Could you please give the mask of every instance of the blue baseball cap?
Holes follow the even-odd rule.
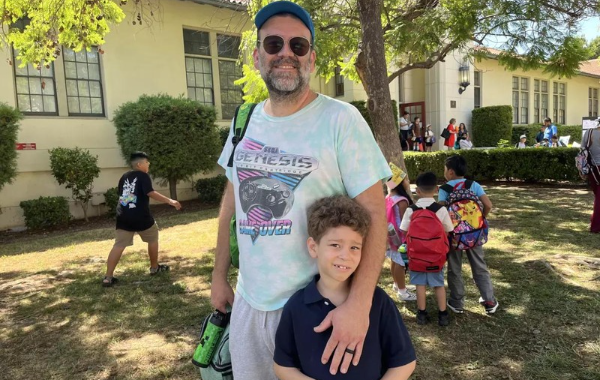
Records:
[[[258,30],[272,17],[276,15],[285,13],[293,15],[303,22],[304,24],[309,30],[311,34],[311,43],[314,43],[314,26],[311,17],[307,11],[299,5],[289,1],[276,1],[267,5],[259,10],[255,17],[255,24]]]

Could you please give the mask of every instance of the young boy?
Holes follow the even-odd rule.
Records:
[[[363,242],[370,223],[370,215],[357,203],[346,196],[335,196],[318,200],[308,211],[308,250],[311,257],[315,258],[319,273],[305,288],[295,293],[284,306],[275,339],[274,367],[276,376],[282,380],[304,380],[315,379],[322,380],[342,378],[347,380],[408,379],[415,367],[416,356],[411,342],[398,310],[389,296],[380,288],[375,288],[370,314],[369,328],[362,349],[362,355],[357,366],[350,365],[346,373],[329,373],[330,364],[321,361],[323,351],[331,334],[331,329],[321,333],[314,332],[314,327],[319,325],[329,312],[345,302],[349,294],[353,274],[360,262]],[[344,355],[343,363],[349,363],[357,347],[348,347]]]
[[[158,265],[158,228],[150,212],[149,205],[149,198],[168,204],[179,210],[181,206],[178,201],[168,198],[153,190],[151,178],[148,174],[150,163],[147,155],[143,152],[133,152],[130,157],[130,163],[132,170],[124,174],[119,181],[118,190],[120,196],[117,211],[115,244],[109,254],[107,261],[107,272],[101,284],[105,287],[112,287],[118,280],[112,275],[125,248],[133,244],[133,236],[137,232],[143,241],[148,243],[148,253],[151,265],[150,270],[151,275],[169,270],[168,265]]]
[[[482,246],[478,246],[465,251],[470,265],[474,281],[479,290],[481,297],[479,301],[485,308],[486,314],[491,314],[495,313],[499,305],[494,295],[490,274],[484,259],[484,252]],[[454,251],[451,243],[451,249],[448,255],[448,277],[447,277],[450,294],[447,304],[450,309],[456,313],[464,313],[464,303],[465,293],[461,270],[462,268],[462,251]],[[464,185],[467,168],[466,160],[461,156],[455,155],[447,158],[445,165],[444,175],[447,181],[447,184],[453,188],[459,188]],[[483,212],[484,219],[488,215],[492,208],[492,203],[481,186],[473,180],[470,188],[482,203],[484,207]],[[447,191],[440,189],[438,201],[445,206],[449,195]]]
[[[439,272],[418,272],[410,268],[410,263],[409,261],[410,277],[410,282],[416,286],[417,294],[417,323],[421,325],[428,323],[429,317],[426,308],[426,286],[433,287],[435,291],[439,311],[438,314],[438,324],[446,327],[449,323],[449,317],[446,308],[446,294],[444,284],[444,273],[442,268]],[[425,209],[436,203],[434,197],[437,192],[437,179],[434,173],[430,172],[426,172],[419,175],[416,180],[418,201],[415,203],[416,207]],[[447,233],[453,231],[453,225],[446,208],[438,206],[435,214],[442,224],[444,231]],[[409,231],[411,220],[414,210],[410,207],[405,213],[402,220],[400,228],[405,233]]]

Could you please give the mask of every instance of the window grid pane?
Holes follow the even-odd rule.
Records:
[[[340,96],[344,96],[345,91],[344,84],[344,79],[342,75],[341,74],[341,68],[336,66],[335,71],[335,75],[334,79],[335,87],[335,95],[336,97]]]
[[[17,67],[22,63],[16,58],[18,52],[14,51],[15,63],[14,62],[17,103],[17,108],[25,114],[33,114],[58,115],[55,87],[54,64],[50,64],[48,68],[42,66],[39,70],[30,64],[22,68]]]
[[[219,70],[221,94],[222,114],[222,119],[233,119],[237,106],[243,103],[242,95],[243,94],[239,86],[235,85],[234,82],[238,79],[242,77],[242,72],[240,66],[234,61],[229,61],[219,60]]]
[[[104,116],[102,88],[101,75],[100,77],[99,54],[97,48],[93,47],[90,52],[83,50],[76,52],[65,47],[63,57],[65,68],[65,83],[67,91],[67,100],[69,115],[86,116]]]
[[[220,57],[237,59],[239,56],[239,49],[241,42],[241,38],[237,36],[225,35],[221,34],[217,34],[217,44],[218,56]]]
[[[187,29],[183,29],[184,45],[184,52],[187,54],[210,56],[210,48],[209,33],[207,32],[198,31]]]
[[[206,58],[185,57],[188,94],[188,98],[195,100],[206,105],[213,106],[214,104],[213,94],[212,71],[211,60]],[[205,80],[207,77],[211,79],[209,81]]]

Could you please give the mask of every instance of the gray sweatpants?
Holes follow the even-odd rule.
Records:
[[[448,254],[448,270],[447,276],[449,292],[449,302],[451,306],[458,308],[463,308],[465,295],[464,284],[462,276],[462,255],[465,251],[470,264],[473,278],[483,300],[488,301],[495,301],[494,293],[490,275],[487,265],[484,259],[484,253],[482,245],[469,250],[461,251],[455,251],[451,250]]]
[[[267,312],[254,309],[251,305],[246,302],[240,294],[236,292],[230,324],[230,349],[234,379],[247,380],[278,380],[273,371],[275,340],[275,334],[281,317],[282,309]]]

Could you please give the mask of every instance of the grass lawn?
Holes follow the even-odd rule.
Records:
[[[210,311],[209,293],[217,226],[217,209],[164,214],[157,219],[161,229],[161,261],[171,265],[171,272],[162,276],[149,277],[145,245],[137,237],[133,247],[128,248],[116,272],[121,281],[117,287],[105,289],[100,286],[106,257],[112,245],[113,229],[107,228],[57,233],[13,239],[0,247],[0,379],[188,379],[199,378],[190,360],[195,347],[201,318]],[[496,315],[487,316],[477,302],[479,295],[471,279],[467,265],[463,267],[467,291],[466,314],[452,317],[450,326],[443,329],[434,324],[419,327],[415,321],[416,303],[398,304],[416,348],[419,362],[412,379],[600,379],[600,271],[576,256],[600,258],[600,236],[588,234],[592,195],[583,189],[539,187],[520,187],[498,186],[489,192],[495,207],[491,220],[490,241],[485,248],[500,307]],[[389,267],[387,262],[379,284],[391,294]],[[430,295],[427,307],[434,313],[434,297]]]

